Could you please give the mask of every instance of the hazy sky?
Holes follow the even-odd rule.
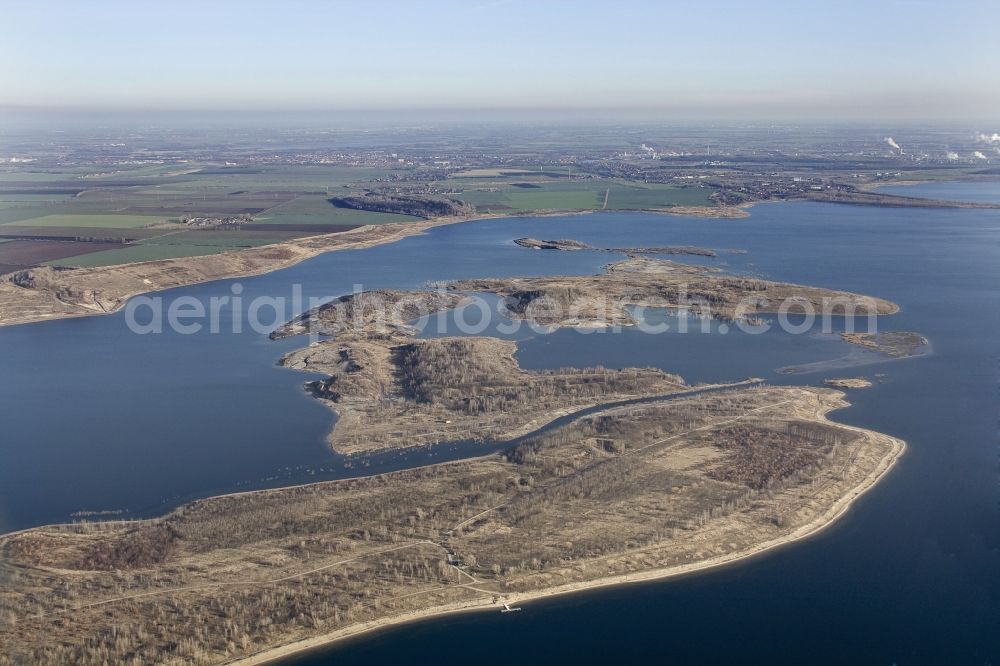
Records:
[[[940,1],[934,0],[666,2],[533,2],[526,0],[316,2],[300,1],[112,1],[0,0],[0,105],[150,109],[592,109],[653,111],[691,117],[703,115],[738,116],[1000,119],[1000,1]]]

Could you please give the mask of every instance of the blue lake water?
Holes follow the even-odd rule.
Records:
[[[524,613],[467,615],[415,623],[310,654],[295,661],[308,664],[437,663],[444,654],[460,654],[481,663],[604,663],[608,658],[659,663],[988,663],[1000,660],[1000,492],[996,427],[1000,400],[1000,213],[986,210],[913,210],[797,203],[755,206],[748,220],[715,220],[622,213],[484,221],[438,228],[423,236],[364,250],[331,253],[266,276],[207,284],[158,294],[164,298],[228,296],[239,281],[246,301],[258,295],[291,296],[291,284],[302,284],[305,295],[334,296],[355,288],[411,288],[434,280],[489,276],[592,273],[618,257],[601,252],[536,252],[512,245],[513,237],[574,238],[598,246],[694,245],[747,250],[704,261],[740,273],[873,294],[898,302],[903,311],[878,323],[883,330],[918,330],[931,340],[934,353],[921,358],[808,375],[778,375],[781,366],[836,359],[852,350],[831,335],[729,334],[558,333],[520,335],[518,357],[526,367],[653,365],[678,372],[691,382],[762,376],[778,382],[820,383],[828,375],[883,375],[874,388],[849,394],[854,406],[835,414],[836,419],[903,437],[911,446],[895,470],[831,529],[812,539],[734,566],[677,580],[598,591],[527,605]],[[305,340],[272,341],[253,333],[135,335],[121,314],[0,329],[0,530],[67,519],[75,511],[123,511],[125,516],[153,515],[187,499],[223,492],[344,476],[350,473],[322,441],[333,422],[330,412],[299,390],[307,376],[274,366],[280,355]],[[374,462],[370,470],[411,464],[404,459]],[[470,445],[448,455],[463,455],[477,449]]]

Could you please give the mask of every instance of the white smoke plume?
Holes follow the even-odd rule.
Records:
[[[989,159],[980,151],[976,151],[973,153],[973,157],[977,158],[978,159],[985,160]]]
[[[898,144],[892,137],[885,137],[884,140],[889,146],[897,151],[902,154],[903,150]]]
[[[960,157],[958,153],[953,151],[948,151],[946,155],[947,159],[953,161],[958,160]]]
[[[976,141],[980,142],[993,143],[1000,143],[1000,133],[984,134],[986,133],[980,133],[976,135]]]

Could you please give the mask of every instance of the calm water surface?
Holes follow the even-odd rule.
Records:
[[[904,185],[884,186],[877,189],[881,193],[947,200],[965,201],[980,203],[1000,203],[1000,189],[995,182],[970,182],[943,181],[922,183],[915,185]]]
[[[510,244],[515,237],[577,238],[598,246],[686,244],[748,250],[706,261],[740,273],[870,293],[901,303],[902,313],[879,322],[882,329],[917,330],[931,338],[934,353],[923,358],[810,375],[780,375],[777,367],[840,358],[851,349],[825,335],[741,334],[556,333],[519,335],[519,359],[527,367],[652,365],[679,372],[692,382],[762,376],[778,382],[818,383],[831,374],[881,376],[874,388],[851,393],[852,407],[834,414],[841,420],[906,438],[911,448],[892,474],[831,529],[812,539],[738,565],[673,581],[599,591],[526,605],[523,613],[466,615],[412,624],[304,656],[294,664],[438,663],[448,654],[483,663],[606,663],[608,659],[666,663],[765,663],[980,664],[1000,662],[1000,507],[996,431],[1000,390],[1000,216],[996,211],[887,209],[802,203],[756,206],[750,219],[730,221],[615,213],[559,218],[494,220],[440,228],[393,245],[326,255],[270,275],[240,281],[244,295],[290,295],[290,284],[302,283],[307,296],[347,293],[358,283],[365,288],[422,286],[429,280],[490,276],[593,272],[616,257],[601,252],[533,252]],[[120,510],[127,516],[152,515],[191,497],[346,475],[342,463],[322,442],[333,421],[329,412],[299,390],[307,376],[275,367],[277,357],[302,341],[272,342],[254,333],[134,336],[119,315],[0,329],[0,529],[64,520],[73,512]],[[207,297],[231,294],[232,280],[162,293]],[[371,469],[405,466],[426,458],[411,453],[412,459],[373,460]],[[437,455],[464,456],[478,447],[468,445]]]

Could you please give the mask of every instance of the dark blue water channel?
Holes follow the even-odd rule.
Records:
[[[830,530],[785,549],[726,568],[676,580],[598,591],[526,605],[523,613],[459,615],[400,627],[301,657],[296,664],[438,663],[448,653],[482,663],[605,663],[609,660],[651,663],[996,663],[1000,658],[1000,484],[997,467],[997,420],[1000,401],[1000,214],[987,210],[912,210],[802,203],[756,206],[747,220],[718,220],[617,213],[555,218],[491,220],[441,228],[388,246],[332,253],[266,276],[207,284],[158,294],[164,298],[225,296],[238,281],[245,301],[261,295],[292,297],[292,284],[301,284],[305,295],[332,296],[363,288],[412,288],[433,280],[493,276],[591,273],[618,257],[599,252],[530,251],[511,244],[515,237],[574,238],[598,246],[690,245],[747,251],[701,260],[743,274],[868,293],[899,302],[902,312],[879,322],[883,330],[918,330],[932,340],[933,353],[922,358],[800,375],[776,374],[776,368],[841,358],[852,351],[834,336],[819,334],[676,333],[518,333],[520,360],[526,367],[651,365],[678,372],[691,382],[762,376],[776,382],[817,383],[833,375],[863,375],[878,380],[874,388],[849,394],[854,405],[834,418],[903,437],[910,448],[895,470]],[[250,331],[235,334],[224,320],[219,333],[135,335],[120,314],[0,329],[0,528],[6,530],[67,519],[76,511],[120,511],[128,517],[156,514],[190,498],[407,466],[484,450],[474,444],[372,460],[348,469],[322,442],[333,421],[329,411],[300,391],[307,376],[274,366],[279,356],[305,340],[273,341]]]

